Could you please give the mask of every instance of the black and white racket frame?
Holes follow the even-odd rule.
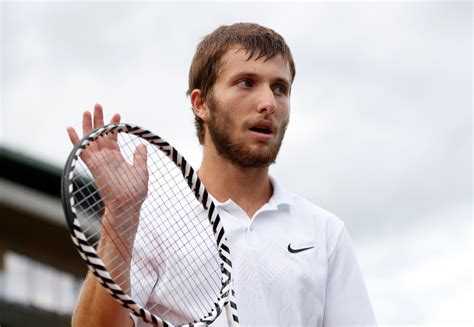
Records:
[[[213,322],[221,313],[225,307],[229,326],[239,326],[239,322],[232,278],[232,268],[230,251],[221,219],[211,198],[201,182],[196,172],[180,153],[166,141],[150,131],[131,124],[122,123],[106,125],[96,129],[84,136],[74,147],[67,160],[62,178],[62,203],[70,233],[73,242],[80,255],[100,283],[119,303],[145,322],[158,326],[206,326]],[[75,166],[80,159],[81,153],[89,144],[99,137],[107,135],[113,133],[129,133],[144,139],[159,149],[176,164],[196,198],[208,212],[208,218],[213,230],[219,254],[222,274],[221,279],[222,284],[221,293],[214,303],[214,307],[208,315],[195,322],[184,325],[176,325],[155,315],[136,302],[114,281],[93,245],[89,242],[81,227],[75,207],[75,199],[73,195],[73,183],[75,171]]]

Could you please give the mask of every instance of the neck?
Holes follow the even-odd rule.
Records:
[[[230,199],[238,205],[245,211],[249,218],[252,218],[256,211],[268,202],[273,192],[268,173],[269,167],[255,168],[246,168],[238,166],[222,158],[213,147],[204,146],[204,150],[203,159],[198,174],[208,191],[220,202],[224,202]]]

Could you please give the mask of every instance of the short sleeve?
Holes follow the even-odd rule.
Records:
[[[350,238],[345,227],[341,231],[335,247],[331,253],[328,260],[328,279],[327,283],[324,321],[323,325],[327,327],[347,325],[353,326],[375,326],[376,322],[366,288],[359,265],[356,258],[354,249]]]

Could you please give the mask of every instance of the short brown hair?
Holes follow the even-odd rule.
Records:
[[[282,36],[271,29],[254,23],[237,23],[229,26],[221,26],[208,35],[204,37],[198,45],[190,67],[187,95],[191,94],[192,90],[196,89],[200,89],[205,100],[209,94],[216,81],[222,65],[221,59],[229,48],[238,45],[248,52],[248,61],[256,55],[256,59],[264,58],[270,59],[280,54],[289,64],[292,82],[295,76],[295,66],[291,52],[288,46]],[[195,124],[200,144],[204,143],[204,121],[195,114]]]

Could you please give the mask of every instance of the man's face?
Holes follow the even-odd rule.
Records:
[[[206,122],[208,134],[206,142],[211,141],[220,155],[226,159],[241,167],[266,167],[275,161],[281,145],[289,119],[289,110],[290,106],[289,95],[291,84],[291,76],[288,63],[280,55],[268,60],[261,58],[257,60],[253,58],[247,61],[248,55],[245,51],[232,48],[222,57],[223,65],[206,103],[209,110],[209,115]]]

